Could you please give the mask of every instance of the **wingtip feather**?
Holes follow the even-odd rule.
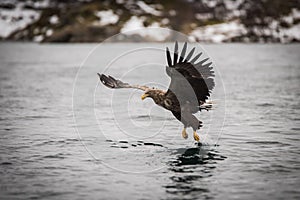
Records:
[[[181,53],[179,60],[179,64],[180,63],[184,60],[184,57],[186,52],[187,46],[187,42],[185,42],[183,47]]]
[[[189,60],[192,56],[195,50],[195,46],[189,53],[184,62],[188,62]]]
[[[177,64],[178,54],[178,43],[176,40],[174,50],[173,64],[173,65]]]
[[[168,47],[166,47],[166,51],[167,59],[168,66],[172,66],[172,62],[170,52]]]

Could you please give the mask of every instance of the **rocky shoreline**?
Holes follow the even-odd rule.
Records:
[[[17,0],[0,2],[0,40],[47,42],[100,42],[116,34],[121,34],[110,42],[132,42],[149,41],[161,42],[174,40],[174,35],[162,34],[151,30],[157,28],[167,28],[188,35],[191,41],[219,43],[224,42],[261,42],[268,43],[272,42],[289,43],[300,41],[300,4],[299,0],[282,1],[278,0],[204,0],[200,1],[176,0],[168,0],[164,1],[152,0],[142,1],[130,0],[126,1],[120,0],[107,1],[85,0],[78,1],[38,0]],[[135,31],[139,29],[145,29],[142,31]]]

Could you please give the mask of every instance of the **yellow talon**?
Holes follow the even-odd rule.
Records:
[[[186,128],[184,128],[182,132],[182,137],[185,139],[189,138],[188,137],[188,135],[186,131]]]
[[[194,131],[193,136],[196,141],[199,141],[200,139],[199,135],[195,132],[197,131]]]

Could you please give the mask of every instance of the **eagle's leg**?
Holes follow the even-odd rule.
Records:
[[[186,127],[184,127],[182,131],[182,137],[185,139],[189,138],[188,137],[188,135],[186,131]]]
[[[195,140],[199,142],[200,138],[196,131],[194,131],[193,136]]]
[[[194,133],[193,134],[194,139],[198,142],[199,142],[200,138],[200,137],[197,133],[196,131],[200,129],[202,126],[202,121],[200,121],[196,120],[198,121],[198,125],[194,127],[193,128]]]

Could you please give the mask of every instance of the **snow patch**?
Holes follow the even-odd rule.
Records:
[[[217,1],[215,0],[203,0],[202,2],[207,6],[211,8],[216,6],[217,5]]]
[[[300,19],[300,11],[298,9],[294,8],[293,10],[292,8],[292,16],[296,19]]]
[[[44,38],[44,36],[42,35],[38,35],[34,37],[33,40],[35,42],[41,42]]]
[[[96,14],[95,15],[100,18],[100,22],[98,24],[101,26],[105,26],[110,24],[114,24],[118,22],[119,20],[119,16],[115,14],[114,14],[112,10],[109,10],[105,11],[100,11],[96,12]]]
[[[142,17],[138,18],[137,16],[132,16],[124,25],[122,29],[121,28],[121,33],[122,33],[135,30],[138,29],[144,28],[143,21],[144,23],[144,18]]]
[[[281,19],[290,25],[294,23],[296,21],[300,19],[300,11],[296,9],[292,9],[292,11],[289,15],[281,17],[283,18]]]
[[[279,39],[281,43],[286,43],[290,42],[294,40],[300,41],[300,24],[296,24],[298,25],[294,25],[291,27],[283,29],[281,29],[278,31],[273,30],[272,34],[274,38],[278,38]]]
[[[156,41],[163,41],[168,37],[170,36],[170,32],[165,29],[162,29],[159,23],[157,22],[155,22],[150,25],[146,27],[144,25],[145,17],[142,17],[132,16],[125,24],[121,30],[121,34],[122,33],[126,35],[134,35],[136,34],[141,36],[142,37],[146,38],[150,38]]]
[[[282,43],[286,43],[290,42],[294,40],[300,41],[300,23],[295,24],[300,18],[300,11],[296,9],[292,9],[292,12],[288,15],[282,17],[281,20],[287,23],[289,27],[281,27],[279,21],[277,20],[272,20],[269,24],[269,31],[265,30],[266,29],[260,30],[258,28],[254,28],[253,31],[254,31],[256,35],[261,36],[265,35],[266,36],[270,36],[274,38],[276,38]]]
[[[124,4],[125,2],[125,0],[116,0],[116,3],[119,4]]]
[[[298,39],[296,40],[300,41],[300,24],[298,24],[290,28],[282,30],[283,34],[287,36],[288,36],[289,39]],[[290,42],[289,40],[288,42]]]
[[[14,32],[18,30],[24,29],[24,28],[38,20],[40,17],[40,12],[38,11],[26,9],[21,9],[21,5],[17,5],[15,9],[8,10],[6,9],[0,9],[0,37],[5,38],[9,36]]]
[[[213,18],[213,14],[211,13],[196,13],[195,16],[196,19],[199,20],[207,20]]]
[[[224,3],[227,9],[230,10],[238,10],[240,5],[242,5],[244,2],[244,0],[228,0],[224,1]]]
[[[49,23],[52,24],[58,24],[59,23],[59,19],[57,15],[52,15],[49,19]]]
[[[197,41],[203,41],[219,43],[227,40],[231,38],[246,34],[247,32],[245,27],[237,21],[233,21],[231,22],[214,25],[210,25],[202,27],[197,28],[193,31],[191,32],[190,36],[196,40]]]
[[[145,3],[146,2],[140,1],[138,1],[137,4],[143,11],[149,14],[156,16],[161,16],[161,12],[159,11],[158,11]]]
[[[170,16],[174,16],[178,13],[174,10],[169,10],[169,14]]]
[[[48,37],[52,35],[53,34],[53,30],[52,29],[48,29],[46,32],[46,36],[48,36]]]
[[[46,0],[42,1],[34,1],[33,3],[33,7],[36,8],[40,9],[43,8],[48,8],[50,5],[50,0]]]
[[[171,21],[167,18],[163,18],[161,21],[162,24],[165,25],[169,24],[170,22]]]

